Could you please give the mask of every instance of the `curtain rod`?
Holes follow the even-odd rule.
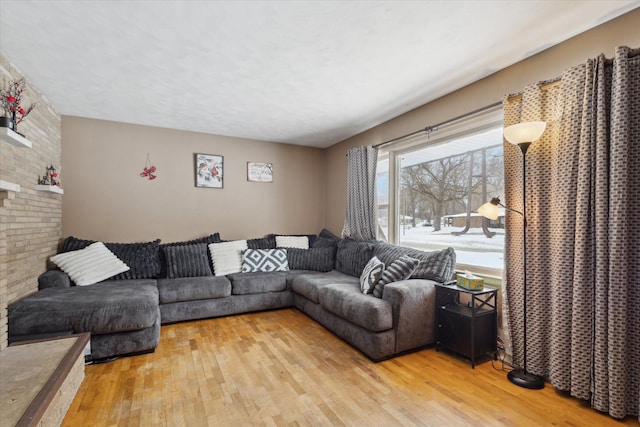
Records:
[[[435,130],[439,127],[473,115],[497,106],[502,104],[502,102],[498,102],[478,109],[432,126],[428,126],[422,129],[373,145],[374,149],[375,148],[395,142],[399,140],[423,133],[428,133]],[[539,88],[542,90],[547,90],[553,88],[561,83],[561,77],[559,77],[547,81]],[[509,96],[506,100],[510,102],[522,99],[522,93],[518,93]],[[631,58],[640,55],[640,48],[638,49],[632,49],[627,57]],[[606,61],[613,61],[611,58]]]
[[[489,105],[472,111],[464,114],[442,122],[435,125],[425,127],[425,128],[412,132],[408,134],[397,137],[390,140],[373,145],[374,149],[384,145],[409,137],[423,133],[428,133],[438,129],[438,127],[443,126],[479,113],[492,108],[502,105],[502,101],[500,101]]]
[[[553,88],[557,86],[561,83],[561,77],[557,77],[557,78],[549,80],[542,82],[542,83],[539,89],[543,91],[545,91]],[[518,101],[522,99],[522,92],[514,94],[508,96],[507,99],[508,102]]]
[[[498,106],[502,104],[502,101],[500,101],[489,105],[456,117],[442,122],[432,126],[428,126],[422,129],[394,138],[390,140],[373,145],[374,149],[381,146],[395,142],[399,140],[423,133],[428,133],[437,129],[437,128],[468,117]],[[553,88],[561,83],[561,77],[557,77],[557,78],[545,81],[540,88],[542,90],[547,90]],[[517,93],[507,97],[509,102],[518,100],[522,98],[522,93]]]

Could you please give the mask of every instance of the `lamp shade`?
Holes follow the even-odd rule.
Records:
[[[504,129],[504,136],[507,141],[515,145],[523,143],[530,143],[535,141],[541,137],[544,132],[546,127],[546,123],[541,121],[536,121],[534,122],[525,122],[509,126]]]
[[[478,213],[483,216],[489,219],[493,220],[497,220],[499,215],[498,205],[491,202],[487,202],[479,207],[477,210]]]

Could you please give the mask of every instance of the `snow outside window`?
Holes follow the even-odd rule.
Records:
[[[379,159],[377,174],[379,213],[379,239],[426,251],[433,251],[451,246],[457,251],[457,270],[469,269],[477,273],[500,276],[503,266],[504,228],[504,211],[496,221],[489,220],[476,213],[477,208],[493,197],[499,197],[504,200],[503,174],[503,148],[502,123],[494,120],[492,124],[459,133],[452,137],[435,138],[426,143],[405,145],[396,151],[389,149],[383,152]]]

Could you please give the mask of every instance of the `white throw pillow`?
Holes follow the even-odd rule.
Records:
[[[378,282],[382,276],[385,269],[385,264],[381,261],[374,255],[368,262],[364,268],[362,274],[360,278],[360,283],[361,291],[365,294],[369,294],[373,292],[375,286]]]
[[[119,259],[101,242],[96,242],[80,250],[62,253],[53,256],[49,259],[66,273],[77,286],[84,286],[94,284],[109,278],[115,275],[130,270],[129,266]]]
[[[222,276],[233,273],[237,273],[242,271],[242,252],[248,248],[246,239],[227,242],[209,244],[209,248],[213,263],[215,276]]]
[[[309,240],[307,236],[276,236],[276,248],[290,248],[309,249]]]

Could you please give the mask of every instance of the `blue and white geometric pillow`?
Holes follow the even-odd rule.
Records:
[[[252,272],[264,272],[285,271],[289,271],[286,249],[247,249],[243,251],[242,271],[243,273]]]
[[[373,292],[375,286],[378,282],[382,276],[385,269],[385,264],[379,260],[376,256],[373,256],[368,262],[365,266],[362,273],[360,277],[360,286],[361,290],[364,294],[368,294]]]

